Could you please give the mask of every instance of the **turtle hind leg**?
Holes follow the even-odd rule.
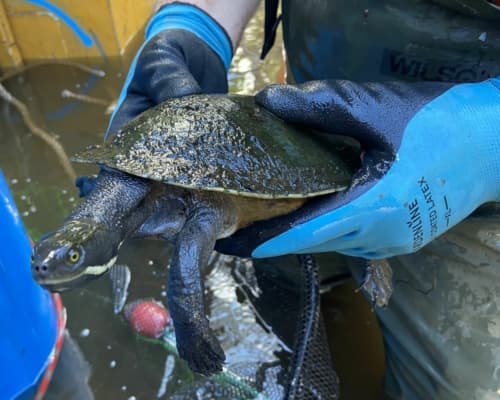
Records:
[[[368,260],[366,263],[365,276],[362,284],[360,287],[366,294],[373,305],[383,308],[387,306],[392,295],[393,290],[392,273],[392,269],[389,263],[386,259],[381,259],[377,260]]]
[[[219,222],[218,217],[214,211],[208,209],[199,209],[192,213],[177,236],[175,248],[172,257],[170,268],[167,294],[168,304],[175,328],[177,347],[180,357],[184,359],[192,370],[205,375],[209,375],[221,371],[225,356],[223,351],[214,333],[210,328],[208,319],[205,314],[204,291],[202,272],[206,266],[215,244]]]

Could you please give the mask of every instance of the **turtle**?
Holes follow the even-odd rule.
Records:
[[[312,135],[284,122],[257,104],[252,96],[236,95],[203,95],[199,94],[170,99],[147,110],[122,127],[102,144],[93,145],[72,157],[73,162],[96,164],[99,168],[94,188],[70,214],[59,228],[43,236],[35,245],[32,257],[32,274],[37,282],[52,291],[60,291],[76,287],[107,272],[116,261],[120,246],[129,237],[155,238],[174,243],[168,274],[167,301],[174,327],[179,354],[193,371],[208,375],[221,370],[225,359],[224,353],[214,333],[210,328],[204,305],[203,271],[218,239],[228,237],[238,230],[253,223],[292,212],[314,197],[326,195],[345,189],[351,181],[354,169],[334,148],[326,146]]]

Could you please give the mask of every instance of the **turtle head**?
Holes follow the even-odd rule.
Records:
[[[94,222],[74,220],[65,223],[61,228],[42,237],[35,245],[31,262],[32,274],[35,280],[41,285],[52,291],[61,291],[79,286],[89,280],[99,277],[110,269],[115,262],[121,241],[119,235]]]

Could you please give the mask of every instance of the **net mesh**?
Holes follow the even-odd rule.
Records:
[[[319,277],[318,267],[312,255],[299,255],[302,288],[300,305],[291,363],[289,369],[287,387],[285,398],[290,399],[337,399],[339,391],[338,377],[333,367],[326,336],[326,332],[320,308]]]
[[[254,268],[233,268],[233,275],[237,280],[248,283],[237,287],[246,292],[245,297],[251,301],[263,324],[274,332],[292,350],[281,358],[281,367],[274,385],[267,380],[267,388],[263,384],[262,377],[255,382],[256,388],[270,398],[277,399],[339,399],[339,381],[333,365],[320,306],[318,268],[313,257],[309,255],[302,255],[297,258],[293,257],[280,258],[275,261],[254,261]],[[283,266],[288,277],[291,271],[295,271],[296,275],[288,280],[273,266],[268,264],[275,262]],[[280,386],[283,390],[275,390],[269,394],[269,387]]]
[[[182,386],[168,390],[168,398],[177,400],[198,399],[257,399],[261,400],[332,399],[339,399],[339,381],[332,363],[323,319],[320,309],[320,299],[318,279],[318,269],[312,256],[300,256],[298,264],[296,257],[278,259],[285,272],[285,276],[265,261],[253,261],[218,255],[211,260],[213,269],[206,279],[208,289],[211,294],[211,324],[225,350],[227,361],[223,372],[209,377],[194,376],[191,383],[184,382]],[[169,328],[162,339],[143,339],[160,343],[171,353],[176,353],[175,334],[173,328]]]

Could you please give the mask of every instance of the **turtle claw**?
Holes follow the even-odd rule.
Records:
[[[178,333],[176,328],[177,347],[180,357],[185,360],[192,371],[205,375],[210,375],[222,371],[222,367],[225,360],[225,355],[214,333],[209,328],[205,334],[194,334],[192,329],[183,330]]]
[[[94,189],[96,185],[97,177],[95,176],[78,176],[75,181],[75,185],[79,190],[79,197],[85,197],[89,195]]]

